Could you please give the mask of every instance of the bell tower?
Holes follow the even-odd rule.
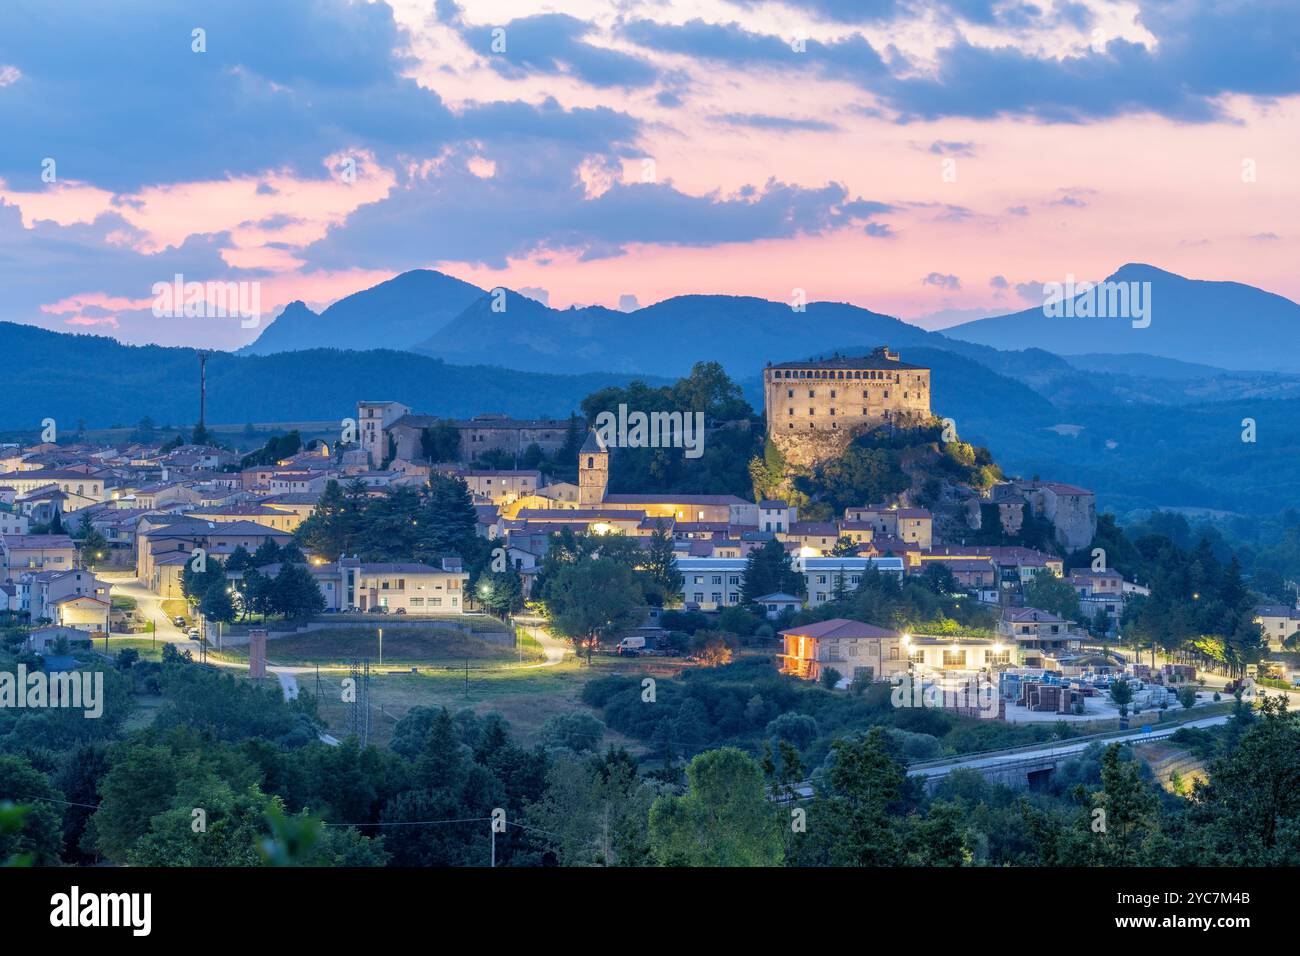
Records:
[[[604,441],[596,431],[591,430],[579,453],[579,479],[578,506],[582,509],[600,508],[605,499],[608,485],[609,467],[609,451]]]

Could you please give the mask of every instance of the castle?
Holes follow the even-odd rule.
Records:
[[[853,437],[869,428],[887,424],[908,424],[930,419],[930,369],[900,361],[898,353],[881,346],[865,357],[835,357],[827,360],[781,363],[764,369],[764,390],[767,432],[791,465],[808,466],[839,454]]]

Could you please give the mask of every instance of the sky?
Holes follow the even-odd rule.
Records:
[[[299,298],[315,309],[409,269],[433,267],[481,286],[523,289],[551,304],[636,308],[682,293],[722,293],[849,302],[933,328],[1042,303],[1044,282],[1104,278],[1126,262],[1144,262],[1194,278],[1237,280],[1300,300],[1300,20],[1293,0],[644,0],[368,2],[344,0],[223,0],[219,3],[5,0],[0,22],[0,319],[145,343],[233,349],[252,340],[284,305]],[[170,312],[157,293],[179,275],[185,282],[238,283],[257,318]]]

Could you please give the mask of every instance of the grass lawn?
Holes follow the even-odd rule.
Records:
[[[161,659],[162,650],[166,642],[162,641],[153,642],[148,636],[125,636],[111,635],[108,642],[108,653],[114,657],[123,649],[134,649],[139,652],[140,660],[148,660],[157,661]],[[99,650],[103,650],[103,641],[97,641],[95,647]]]
[[[471,668],[484,665],[529,664],[542,660],[544,656],[539,645],[531,639],[526,639],[518,651],[513,646],[495,644],[453,628],[432,625],[428,627],[390,627],[384,629],[382,652],[384,669],[403,667],[458,667],[463,671],[465,660],[469,660]],[[295,665],[344,665],[356,658],[370,658],[372,669],[379,667],[380,647],[377,629],[340,627],[310,631],[267,640],[267,656],[272,664]],[[234,645],[224,649],[221,656],[236,661],[247,661],[247,645]]]
[[[173,620],[178,616],[184,616],[188,622],[190,619],[190,607],[184,599],[172,599],[164,599],[160,601],[160,607],[169,620]]]
[[[523,745],[531,745],[545,720],[552,715],[580,710],[600,717],[578,698],[584,684],[594,678],[624,671],[637,674],[647,673],[644,661],[597,660],[589,667],[569,657],[555,666],[523,666],[470,660],[467,683],[464,663],[408,674],[389,674],[387,665],[378,670],[372,662],[370,742],[386,746],[396,721],[414,706],[446,707],[453,712],[468,708],[480,714],[497,711],[509,722],[516,737]],[[321,677],[322,692],[318,702],[318,711],[336,737],[346,735],[349,707],[341,702],[340,682],[345,675],[335,671]],[[644,752],[645,744],[608,729],[600,745],[602,752],[607,745],[624,746],[632,753]],[[313,674],[298,675],[302,694],[313,694],[317,688]]]

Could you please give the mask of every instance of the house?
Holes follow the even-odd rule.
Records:
[[[52,625],[33,629],[26,636],[23,646],[24,651],[39,654],[44,656],[53,652],[55,646],[61,639],[67,641],[70,650],[90,648],[94,637],[85,630],[59,625]]]
[[[377,607],[386,609],[388,613],[403,613],[411,615],[459,615],[464,613],[465,585],[469,576],[461,567],[457,559],[445,559],[441,567],[412,562],[404,563],[378,563],[362,562],[355,558],[342,558],[332,566],[337,572],[337,602],[340,609],[366,611]],[[323,580],[326,572],[322,569],[318,581]]]
[[[868,680],[891,680],[895,674],[907,672],[908,666],[902,637],[895,631],[847,619],[835,619],[790,628],[780,632],[784,650],[779,656],[781,673],[819,682],[827,669],[832,668],[848,679],[863,677]]]
[[[780,533],[789,528],[797,519],[797,509],[781,499],[763,499],[758,504],[759,519],[757,524],[762,531]]]
[[[1125,601],[1124,580],[1122,575],[1115,571],[1083,569],[1075,569],[1070,572],[1070,582],[1079,595],[1081,612],[1090,619],[1095,619],[1099,611],[1104,612],[1114,624],[1118,624],[1124,608]]]
[[[23,514],[0,509],[0,535],[27,535],[30,527],[30,518]]]
[[[1079,650],[1083,636],[1071,623],[1048,611],[1030,607],[1015,608],[1009,607],[1003,609],[997,628],[998,636],[1017,645],[1024,667],[1045,667],[1048,659],[1058,659],[1062,653]]]
[[[776,534],[779,540],[793,542],[798,548],[800,553],[807,555],[821,555],[830,554],[838,542],[840,534],[839,528],[835,522],[820,522],[798,521],[789,525],[786,532]]]
[[[794,560],[795,568],[805,577],[808,607],[815,607],[835,599],[842,594],[851,594],[861,582],[863,576],[873,567],[878,573],[895,574],[900,581],[904,572],[903,559],[896,557],[863,557],[859,556],[833,557],[800,556]]]
[[[948,558],[920,564],[917,572],[932,563],[948,569],[959,587],[964,590],[985,590],[998,588],[999,574],[998,569],[992,559],[983,556],[973,558]]]
[[[904,542],[916,544],[924,550],[932,547],[933,516],[931,512],[922,508],[901,508],[896,506],[868,505],[860,507],[850,507],[845,510],[845,521],[864,523],[873,528],[876,534],[896,538]]]
[[[20,609],[28,613],[31,621],[49,621],[58,625],[94,632],[107,632],[109,628],[110,586],[88,570],[74,570],[29,572],[21,576],[17,581]]]
[[[457,475],[463,480],[472,494],[480,498],[486,499],[499,506],[513,504],[522,498],[536,493],[543,482],[540,470],[463,470]]]
[[[715,611],[728,606],[740,605],[744,571],[747,562],[745,558],[688,557],[678,559],[678,569],[683,578],[682,593],[683,604],[707,611]]]
[[[0,535],[0,564],[3,568],[3,580],[13,582],[23,571],[68,570],[73,568],[76,562],[76,550],[70,537],[65,534],[48,534],[44,535]]]
[[[1019,648],[1014,643],[973,637],[954,637],[939,635],[905,635],[904,639],[909,659],[921,673],[940,673],[956,671],[987,671],[991,673],[1017,664]]]
[[[803,605],[802,598],[782,592],[776,592],[755,598],[755,603],[762,609],[766,617],[770,620],[776,620],[788,611],[797,612]]]
[[[154,515],[141,520],[137,528],[136,575],[139,580],[162,597],[181,597],[180,576],[185,563],[192,559],[194,549],[202,549],[207,556],[226,558],[238,547],[242,547],[252,555],[264,541],[271,540],[282,546],[293,540],[290,534],[247,520],[220,522],[173,516]]]
[[[1300,610],[1284,605],[1262,605],[1256,607],[1254,621],[1260,625],[1270,651],[1284,651],[1284,641],[1300,629]]]
[[[105,500],[105,483],[102,477],[89,475],[83,472],[74,470],[41,468],[36,470],[26,470],[5,474],[3,484],[14,489],[17,493],[24,496],[51,487],[68,494],[87,499],[87,503]]]

